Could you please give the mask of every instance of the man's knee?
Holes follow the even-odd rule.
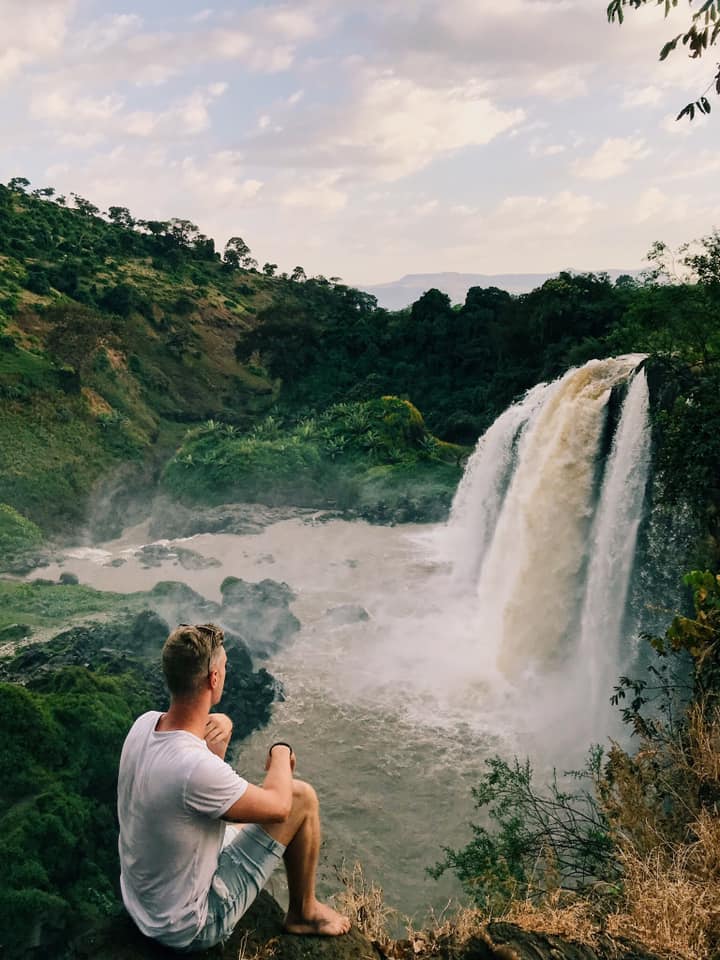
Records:
[[[319,806],[319,802],[317,794],[313,787],[309,783],[297,779],[293,781],[293,806],[301,807],[306,810],[317,810]]]

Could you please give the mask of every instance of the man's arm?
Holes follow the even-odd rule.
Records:
[[[256,823],[282,823],[289,817],[292,806],[293,784],[293,772],[295,768],[295,756],[287,746],[278,744],[274,746],[266,761],[266,776],[261,787],[249,784],[243,796],[232,805],[224,815],[224,819],[235,822]]]
[[[232,734],[233,724],[229,717],[223,714],[210,714],[206,725],[204,739],[212,753],[224,760],[225,756]]]

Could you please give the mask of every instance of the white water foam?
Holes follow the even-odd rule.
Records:
[[[577,657],[588,666],[586,670],[589,682],[588,696],[591,710],[597,710],[602,699],[606,698],[628,654],[621,649],[621,637],[639,527],[642,519],[650,460],[651,442],[649,415],[649,393],[645,372],[640,370],[630,385],[612,447],[594,522]]]

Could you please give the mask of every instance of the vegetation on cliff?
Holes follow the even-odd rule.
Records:
[[[280,276],[272,263],[259,270],[242,238],[231,238],[222,256],[195,225],[186,220],[145,221],[119,206],[102,213],[83,197],[56,197],[50,187],[30,191],[28,181],[18,177],[0,189],[0,440],[5,455],[0,466],[0,500],[49,534],[78,530],[100,482],[123,464],[137,465],[122,483],[126,499],[133,479],[149,492],[178,445],[182,450],[164,472],[165,486],[188,499],[259,496],[272,502],[338,503],[376,520],[441,517],[459,474],[454,455],[431,437],[467,446],[523,390],[590,358],[641,350],[663,359],[666,380],[656,434],[664,442],[657,462],[666,465],[668,498],[678,495],[679,459],[694,463],[683,497],[697,505],[696,489],[718,474],[713,401],[719,343],[720,238],[715,233],[675,256],[660,243],[652,252],[652,268],[642,280],[563,272],[528,295],[514,296],[494,288],[471,288],[463,305],[454,307],[440,291],[429,290],[409,309],[392,314],[378,308],[373,297],[323,277],[308,278],[302,268]],[[427,424],[426,449],[377,449],[351,424],[371,412],[383,395],[420,404]],[[188,458],[197,456],[218,483],[204,485]],[[709,412],[704,424],[697,424],[699,407]]]
[[[7,558],[12,558],[26,553],[39,545],[42,541],[42,533],[36,524],[24,517],[14,509],[6,504],[0,504],[0,555]]]
[[[66,629],[42,643],[25,643],[0,660],[0,724],[4,733],[0,753],[0,860],[4,866],[0,882],[0,949],[7,958],[24,957],[39,943],[46,950],[63,943],[79,924],[117,912],[119,904],[116,803],[117,764],[124,737],[135,718],[147,709],[162,709],[168,704],[158,657],[170,627],[155,611],[170,611],[174,622],[197,612],[219,616],[230,628],[226,632],[228,667],[222,707],[233,720],[236,741],[265,724],[280,689],[264,668],[255,671],[249,651],[236,629],[266,650],[281,645],[300,625],[287,608],[292,595],[284,584],[248,584],[230,577],[222,588],[223,606],[205,600],[182,584],[162,583],[147,593],[126,596],[107,594],[74,584],[0,582],[3,612],[0,622],[0,642],[6,651],[35,628],[64,622]],[[113,613],[103,622],[69,624],[73,620]]]
[[[459,446],[441,442],[427,431],[421,413],[409,401],[390,396],[364,402],[334,404],[317,416],[286,424],[270,416],[247,433],[241,433],[231,426],[212,422],[191,432],[163,473],[162,487],[178,499],[209,504],[240,500],[350,509],[373,519],[440,519],[446,512],[462,472],[460,463],[466,451]]]

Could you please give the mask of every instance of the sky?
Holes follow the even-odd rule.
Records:
[[[222,247],[229,236],[242,236],[258,260],[360,284],[387,282],[409,273],[505,273],[638,268],[655,239],[676,245],[708,233],[720,223],[720,115],[675,123],[678,110],[705,90],[718,56],[691,62],[682,50],[661,64],[657,52],[690,16],[684,0],[669,22],[655,3],[628,13],[624,26],[607,24],[604,0],[309,0],[250,2],[207,0],[0,0],[0,182],[25,175],[33,185],[77,193],[103,208],[121,204],[141,219],[189,218]]]

